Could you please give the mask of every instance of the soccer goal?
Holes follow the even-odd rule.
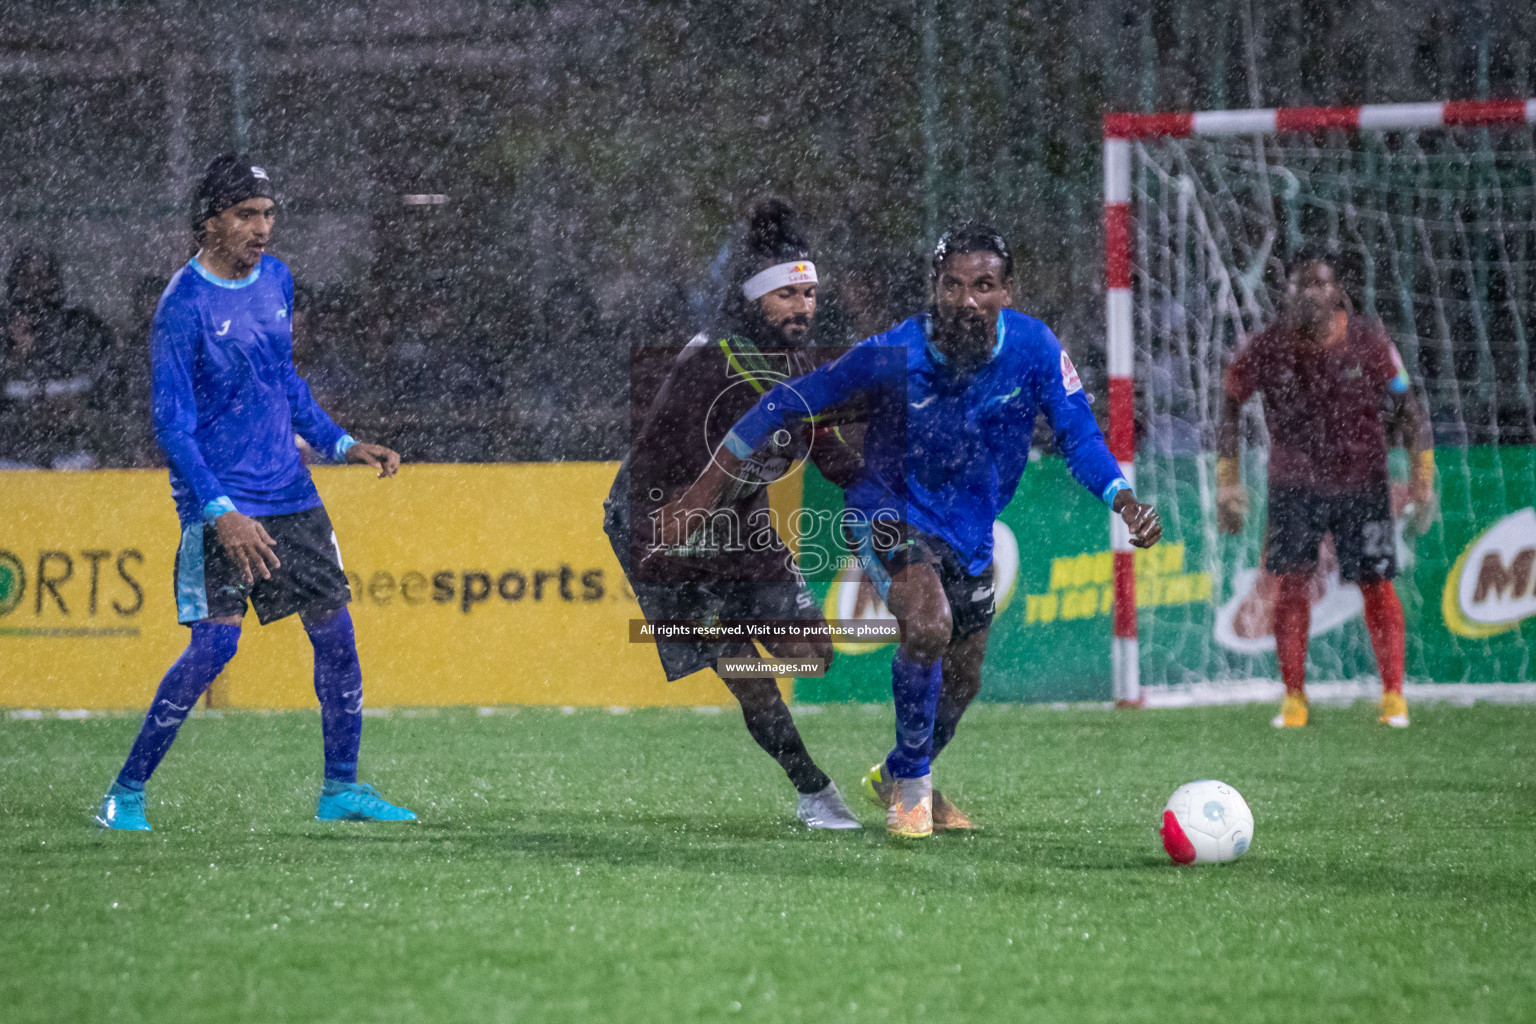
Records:
[[[1257,402],[1243,410],[1244,475],[1254,502],[1243,535],[1224,538],[1216,527],[1214,457],[1223,372],[1236,347],[1275,316],[1285,258],[1309,242],[1334,251],[1355,310],[1383,320],[1429,410],[1436,435],[1442,516],[1417,540],[1399,534],[1399,589],[1409,616],[1408,678],[1477,683],[1526,682],[1536,673],[1522,621],[1536,610],[1536,584],[1519,576],[1529,506],[1536,502],[1536,424],[1530,344],[1536,294],[1536,101],[1523,100],[1162,114],[1109,114],[1104,121],[1105,208],[1110,445],[1140,495],[1163,509],[1170,547],[1134,554],[1123,526],[1111,515],[1114,562],[1114,694],[1119,703],[1180,691],[1196,700],[1233,700],[1276,675],[1261,564],[1267,436]],[[1375,673],[1357,590],[1328,575],[1325,550],[1314,590],[1309,677],[1319,680],[1363,680]],[[1498,567],[1489,585],[1462,579],[1472,555]],[[1514,539],[1490,555],[1477,545],[1502,529]],[[1510,608],[1489,612],[1490,590]],[[1405,496],[1394,487],[1394,512]]]

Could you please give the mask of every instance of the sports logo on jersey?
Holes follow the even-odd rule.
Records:
[[[1009,394],[995,396],[986,402],[986,406],[1001,405],[1011,400],[1019,395],[1023,389],[1016,387]]]
[[[262,167],[256,166],[251,166],[250,171],[255,178],[263,180],[270,180],[270,179],[267,173]]]
[[[214,333],[218,336],[223,336],[227,334],[232,320],[226,319]]]
[[[1078,374],[1067,353],[1063,350],[1061,354],[1060,365],[1062,380],[1065,392],[1068,395],[1082,391],[1082,385]]]
[[[276,317],[280,319],[287,317],[287,311],[286,307],[280,307],[276,313]]]

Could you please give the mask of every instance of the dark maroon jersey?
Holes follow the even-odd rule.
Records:
[[[644,353],[652,363],[665,358],[670,365],[632,438],[630,450],[609,500],[626,500],[630,534],[631,582],[796,582],[792,559],[775,529],[757,533],[758,541],[747,550],[721,550],[648,558],[655,535],[654,512],[681,496],[708,466],[726,431],[779,381],[801,376],[841,353],[841,349],[802,347],[762,348],[734,333],[714,339],[700,333],[682,350],[652,349]],[[750,531],[769,507],[766,485],[784,475],[797,460],[809,457],[827,479],[842,487],[863,468],[851,422],[860,411],[838,410],[838,415],[806,417],[780,442],[766,445],[736,471],[719,503]],[[627,480],[627,494],[619,492]]]
[[[1240,403],[1261,392],[1270,439],[1269,486],[1305,486],[1322,493],[1354,493],[1388,484],[1386,392],[1405,377],[1395,349],[1380,322],[1339,312],[1327,341],[1306,341],[1279,324],[1266,328],[1241,348],[1225,373],[1226,392]]]

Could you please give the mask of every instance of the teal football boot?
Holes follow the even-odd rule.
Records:
[[[333,780],[325,780],[318,803],[316,816],[318,820],[327,821],[349,820],[354,821],[416,821],[417,817],[412,811],[389,803],[369,785],[360,783],[346,783]]]
[[[152,831],[145,815],[145,793],[141,790],[137,791],[128,789],[114,781],[103,800],[95,819],[102,828],[116,830],[141,831]]]

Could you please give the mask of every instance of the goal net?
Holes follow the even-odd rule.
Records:
[[[1162,509],[1172,549],[1157,555],[1131,555],[1122,535],[1114,539],[1123,560],[1137,568],[1136,616],[1117,616],[1117,697],[1132,700],[1178,692],[1220,701],[1256,693],[1254,680],[1278,680],[1271,623],[1274,582],[1262,569],[1268,434],[1260,401],[1245,405],[1240,436],[1251,509],[1242,535],[1226,538],[1216,528],[1215,448],[1224,371],[1236,348],[1276,317],[1285,260],[1304,244],[1322,245],[1336,257],[1354,311],[1382,320],[1430,414],[1436,440],[1441,516],[1417,539],[1398,521],[1399,591],[1409,618],[1408,676],[1418,681],[1511,682],[1531,679],[1531,631],[1518,623],[1493,633],[1465,626],[1479,611],[1451,604],[1470,543],[1536,499],[1536,406],[1530,347],[1536,296],[1536,104],[1518,102],[1111,117],[1106,120],[1106,216],[1110,306],[1111,437],[1123,462],[1133,456],[1138,495]],[[1357,589],[1341,581],[1325,540],[1314,585],[1308,677],[1366,693],[1376,672]],[[1498,554],[1500,601],[1536,587],[1518,579],[1520,537]],[[1406,459],[1394,452],[1393,514],[1404,511]]]

